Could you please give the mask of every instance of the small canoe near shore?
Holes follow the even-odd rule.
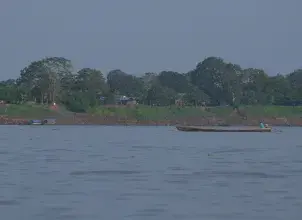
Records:
[[[271,132],[272,130],[272,128],[268,128],[250,127],[233,128],[231,127],[212,127],[194,126],[176,126],[177,130],[181,131],[194,132]]]
[[[31,125],[43,125],[43,121],[41,120],[29,120],[28,124]]]

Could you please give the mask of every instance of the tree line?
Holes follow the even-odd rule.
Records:
[[[55,102],[65,105],[69,110],[77,112],[84,112],[91,108],[106,104],[112,104],[116,102],[116,97],[123,96],[133,97],[139,104],[164,106],[174,104],[176,100],[180,100],[186,105],[192,105],[196,106],[204,104],[209,106],[228,105],[235,107],[239,105],[289,105],[293,106],[301,104],[302,98],[302,69],[298,69],[289,74],[283,75],[268,76],[263,69],[249,68],[245,69],[236,64],[227,62],[218,57],[207,57],[188,73],[182,73],[171,71],[163,71],[159,73],[146,72],[140,76],[136,76],[126,73],[119,69],[112,70],[105,76],[99,69],[85,68],[75,71],[71,61],[62,57],[48,57],[31,63],[20,71],[20,76],[16,79],[11,79],[0,82],[0,99],[8,103],[19,104],[31,101],[43,104]]]

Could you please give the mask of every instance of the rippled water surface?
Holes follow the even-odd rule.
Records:
[[[207,220],[217,219],[260,220],[302,220],[302,128],[280,128],[284,132],[262,133],[202,133],[180,132],[171,127],[133,127],[63,126],[59,127],[0,126],[0,212],[2,220],[38,220],[71,219],[75,220],[154,219],[170,220],[174,219]]]

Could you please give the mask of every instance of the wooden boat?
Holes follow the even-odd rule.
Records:
[[[31,120],[27,123],[30,125],[43,125],[44,124],[42,120]]]
[[[196,131],[203,132],[271,132],[272,128],[268,128],[250,127],[233,128],[231,127],[211,127],[193,126],[176,126],[177,130],[181,131],[185,131],[198,132]]]

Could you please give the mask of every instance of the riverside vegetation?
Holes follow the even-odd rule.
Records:
[[[105,78],[101,70],[86,68],[75,71],[70,60],[62,57],[48,57],[31,63],[20,71],[20,76],[16,79],[11,79],[0,82],[0,100],[8,104],[0,107],[0,114],[9,117],[31,118],[36,117],[55,117],[61,119],[74,117],[78,115],[89,117],[95,117],[88,120],[95,120],[99,118],[108,119],[109,124],[114,122],[109,120],[136,121],[155,121],[167,124],[183,122],[205,124],[210,124],[213,118],[223,124],[245,123],[254,124],[263,119],[275,124],[274,119],[286,124],[302,124],[300,117],[302,112],[302,70],[298,69],[288,74],[269,76],[261,69],[250,68],[244,69],[236,64],[229,63],[218,57],[209,57],[198,63],[196,67],[187,73],[180,73],[172,71],[163,71],[159,73],[143,73],[139,76],[128,74],[118,69],[110,71]],[[133,97],[139,104],[132,106],[115,105],[119,96]],[[55,102],[59,104],[59,111],[49,110],[48,105]]]

